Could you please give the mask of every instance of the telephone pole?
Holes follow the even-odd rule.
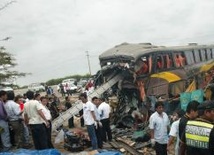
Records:
[[[88,63],[89,71],[90,77],[91,75],[91,69],[89,56],[89,52],[87,50],[86,52],[87,59]]]

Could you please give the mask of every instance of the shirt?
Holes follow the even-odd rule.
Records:
[[[96,119],[96,120],[100,121],[100,114],[97,107],[96,106],[95,104],[94,107],[94,111]]]
[[[168,140],[167,129],[170,123],[169,119],[166,113],[164,111],[162,114],[162,116],[161,116],[156,112],[152,114],[149,121],[149,127],[150,129],[154,129],[154,137],[155,141],[161,144],[167,144]]]
[[[29,101],[25,103],[24,109],[24,113],[28,115],[29,120],[29,124],[42,124],[44,121],[41,117],[38,112],[38,110],[42,110],[43,107],[42,106],[38,101],[34,100],[29,100]]]
[[[86,125],[93,125],[95,121],[93,117],[92,116],[91,112],[93,111],[94,112],[95,111],[95,107],[94,104],[89,101],[85,102],[87,103],[83,103],[83,116],[85,124]]]
[[[178,155],[179,149],[179,125],[180,119],[172,123],[169,135],[178,138],[176,140],[175,151],[175,155]]]
[[[192,147],[187,145],[186,147],[186,151],[187,155],[213,155],[214,149],[214,127],[211,131],[210,135],[209,144],[209,149],[202,149],[194,147]],[[200,119],[202,118],[197,118],[196,121],[200,122],[204,122],[212,124],[212,123],[206,120]],[[184,133],[182,136],[181,141],[185,143],[186,143],[186,139],[185,130]]]
[[[42,107],[42,111],[44,115],[47,120],[51,120],[52,119],[50,111],[47,107],[48,106],[46,106],[42,104],[41,103]],[[45,122],[45,121],[44,120],[44,122]]]
[[[179,136],[180,140],[185,131],[186,125],[189,119],[190,121],[190,118],[185,114],[185,115],[181,117],[179,124]]]
[[[19,120],[20,116],[21,116],[20,114],[21,112],[19,104],[18,104],[12,100],[8,100],[5,105],[5,109],[7,113],[9,121],[14,121]]]
[[[99,105],[98,110],[100,114],[100,118],[101,120],[109,118],[110,111],[110,107],[109,104],[108,104],[104,102],[103,102]]]

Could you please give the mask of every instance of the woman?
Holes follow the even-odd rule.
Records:
[[[43,106],[43,107],[42,111],[44,115],[49,122],[50,126],[46,127],[47,134],[48,140],[48,147],[50,148],[54,148],[51,140],[51,131],[52,133],[51,129],[52,131],[51,119],[52,119],[50,111],[47,107],[48,99],[47,98],[43,96],[42,98],[41,96],[41,102]]]

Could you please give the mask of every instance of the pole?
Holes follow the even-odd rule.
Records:
[[[91,69],[89,56],[89,52],[87,50],[86,52],[87,59],[88,63],[89,71],[90,77],[91,75]]]

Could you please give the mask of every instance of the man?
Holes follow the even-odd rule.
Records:
[[[47,106],[48,102],[48,98],[43,96],[41,98],[41,103],[43,106],[42,111],[46,119],[49,121],[50,125],[50,126],[47,127],[46,125],[47,136],[48,142],[48,147],[50,148],[54,148],[54,147],[51,140],[51,135],[52,131],[51,120],[52,119],[50,111]]]
[[[13,137],[11,138],[14,138],[13,147],[14,145],[17,149],[18,148],[22,147],[23,141],[22,142],[23,132],[23,127],[22,123],[20,119],[22,112],[19,105],[13,101],[15,97],[14,92],[10,91],[11,92],[7,92],[7,101],[5,105],[5,109],[8,115],[9,126],[10,125],[12,127],[13,131]]]
[[[149,122],[149,127],[151,131],[151,142],[153,146],[155,146],[156,155],[167,155],[167,150],[168,134],[167,134],[169,127],[170,122],[168,117],[166,113],[162,111],[164,110],[163,106],[164,106],[163,102],[159,101],[155,104],[155,106],[156,112],[151,115]]]
[[[214,123],[213,125],[214,119],[214,102],[212,101],[205,101],[205,102],[198,106],[198,110],[199,118],[197,118],[194,120],[189,120],[187,123],[186,127],[185,132],[182,136],[181,143],[185,143],[186,145],[186,154],[189,155],[213,155],[214,153]],[[181,155],[185,155],[185,153],[181,153]],[[181,145],[182,148],[185,145]]]
[[[173,144],[175,138],[176,138],[175,151],[175,155],[179,155],[179,125],[180,119],[184,114],[185,112],[182,110],[179,110],[175,111],[175,112],[173,116],[173,120],[174,122],[172,123],[169,135],[170,136],[169,139],[167,146],[167,151],[171,150],[170,149],[171,144]]]
[[[188,120],[192,120],[196,118],[198,115],[197,106],[198,108],[199,102],[195,101],[191,101],[187,106],[186,112],[184,116],[182,117],[181,117],[179,125],[179,136],[180,140],[183,133],[185,130],[186,124]]]
[[[95,126],[97,119],[96,121],[95,111],[94,113],[95,109],[95,107],[89,100],[88,102],[87,95],[85,93],[81,93],[79,97],[80,101],[81,100],[83,104],[83,116],[85,124],[87,128],[88,133],[91,141],[93,151],[94,150],[96,150],[98,148],[97,139],[94,126]]]
[[[110,108],[109,103],[108,105],[105,101],[104,103],[104,99],[100,99],[99,101],[100,105],[98,106],[98,110],[100,114],[100,120],[102,124],[103,128],[102,126],[102,140],[105,142],[107,142],[106,134],[107,134],[108,140],[109,141],[113,140],[112,139],[112,134],[110,126],[110,121],[109,116],[110,112]]]
[[[70,98],[71,97],[67,96],[65,98],[65,104],[66,110],[67,110],[72,107],[72,104],[70,102]],[[74,126],[74,117],[72,117],[68,120],[68,124],[69,128],[73,128]]]
[[[186,112],[184,116],[182,117],[181,118],[179,124],[179,138],[180,140],[185,131],[186,126],[186,122],[187,124],[188,120],[192,120],[196,118],[198,115],[197,106],[198,108],[199,102],[195,101],[191,101],[187,106]],[[185,151],[185,146],[184,146],[180,148],[180,151],[183,155]],[[182,145],[186,145],[183,143],[179,144]]]
[[[102,123],[100,121],[100,113],[98,112],[99,100],[97,97],[93,97],[92,100],[93,105],[94,103],[95,109],[95,113],[96,119],[98,122],[95,127],[96,137],[97,135],[98,148],[102,149],[103,145],[102,139],[101,134],[102,136]]]
[[[4,91],[0,91],[0,132],[1,140],[3,147],[3,148],[0,152],[4,152],[9,151],[9,150],[11,147],[10,139],[9,128],[7,120],[8,119],[6,109],[5,111],[4,103],[7,99],[7,93]]]
[[[25,94],[27,94],[27,99],[28,97],[29,101],[25,103],[24,110],[24,115],[25,123],[28,124],[29,124],[31,131],[35,149],[40,150],[44,149],[48,149],[48,138],[46,133],[46,129],[45,124],[48,128],[50,126],[49,122],[44,115],[42,111],[42,104],[41,104],[36,100],[34,100],[34,93],[31,91],[29,91]]]

